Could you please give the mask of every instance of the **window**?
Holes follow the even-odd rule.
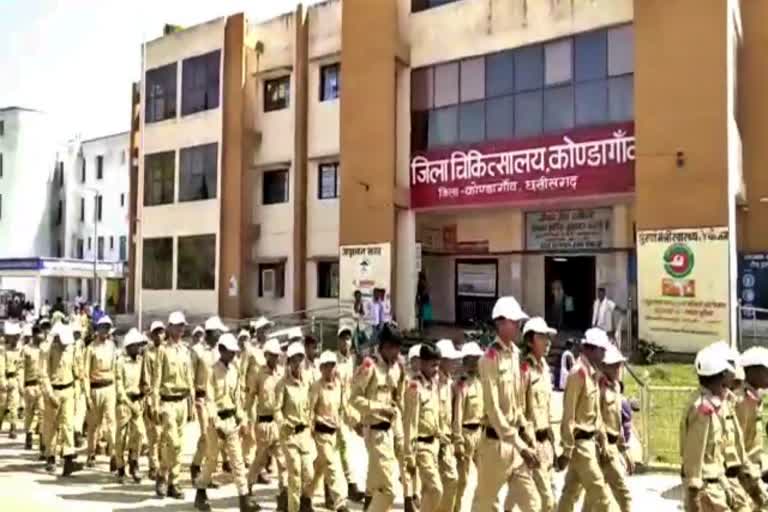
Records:
[[[572,78],[572,41],[567,39],[545,45],[545,81],[546,85],[560,84],[570,82]]]
[[[3,176],[3,155],[4,154],[0,153],[0,178],[4,177]]]
[[[556,132],[574,128],[573,88],[570,86],[563,86],[547,89],[544,91],[544,124],[543,128],[544,132]]]
[[[544,53],[541,46],[536,45],[519,49],[515,53],[515,90],[518,92],[539,89],[543,86],[544,80]]]
[[[211,290],[215,288],[216,234],[199,236],[179,237],[178,242],[178,254],[177,289]]]
[[[4,120],[0,120],[0,136],[3,136],[4,134],[4,130],[5,126],[4,124]]]
[[[258,265],[259,271],[259,286],[258,293],[260,297],[273,298],[279,298],[284,296],[284,279],[285,267],[284,263],[263,263]]]
[[[290,76],[286,76],[274,79],[264,81],[264,111],[267,112],[288,108],[290,95]]]
[[[221,51],[217,51],[183,60],[182,73],[182,115],[187,115],[219,107],[220,91],[220,71]]]
[[[514,96],[510,95],[497,98],[489,99],[486,106],[486,138],[489,140],[496,140],[514,137]]]
[[[104,158],[103,155],[98,155],[95,160],[96,168],[96,179],[101,180],[103,179],[103,162]]]
[[[96,220],[98,221],[102,221],[103,205],[103,196],[99,195],[95,195],[95,202]]]
[[[417,111],[430,110],[434,104],[433,94],[434,84],[434,67],[428,67],[414,70],[411,75],[411,85],[412,89],[411,102],[411,106],[412,110]]]
[[[578,125],[592,125],[602,123],[608,121],[608,103],[607,84],[604,80],[576,83],[575,95],[576,107],[576,121]]]
[[[85,198],[81,198],[80,201],[80,221],[83,222],[85,221]]]
[[[452,144],[456,142],[458,135],[458,131],[457,106],[452,106],[431,111],[429,115],[428,128],[429,128],[428,137],[428,146],[432,147]]]
[[[459,116],[458,120],[459,134],[459,141],[463,143],[471,143],[481,141],[485,139],[485,103],[481,101],[472,102],[459,105]]]
[[[86,181],[86,160],[84,156],[82,157],[81,176],[81,183],[85,183]]]
[[[59,227],[62,223],[63,219],[63,200],[59,199],[58,201],[56,217],[55,225]]]
[[[88,237],[88,242],[87,246],[89,252],[90,251],[92,250],[92,238],[90,237]]]
[[[97,259],[100,260],[104,260],[104,238],[103,236],[99,236],[97,240]]]
[[[632,74],[610,78],[608,83],[609,95],[609,117],[610,121],[615,122],[628,121],[634,119],[634,112],[633,91],[634,83]]]
[[[318,199],[331,199],[339,197],[339,185],[340,187],[338,172],[339,166],[338,162],[334,163],[328,163],[320,164],[318,170],[319,179],[318,184]]]
[[[326,101],[336,99],[339,97],[340,78],[340,65],[337,63],[320,67],[320,101]]]
[[[434,99],[435,107],[441,107],[458,103],[459,97],[459,67],[458,63],[454,62],[453,63],[443,64],[435,66],[434,77]]]
[[[543,115],[543,99],[541,91],[532,91],[521,94],[515,96],[515,117],[514,121],[515,125],[515,136],[520,137],[527,137],[540,135],[542,131]]]
[[[491,54],[486,57],[486,97],[493,97],[509,94],[514,92],[514,64],[515,60],[513,51],[505,51],[499,53]]]
[[[58,162],[58,182],[59,188],[63,188],[64,184],[64,162]]]
[[[608,75],[614,76],[632,73],[634,66],[634,32],[632,24],[619,27],[608,30]]]
[[[167,290],[172,288],[172,269],[173,247],[173,238],[148,238],[143,240],[142,263],[142,286],[146,289]]]
[[[466,102],[485,98],[485,59],[481,57],[462,61],[460,68],[460,97],[462,102]]]
[[[267,171],[263,173],[263,204],[268,205],[288,202],[289,193],[288,174],[288,170],[276,170],[274,171]]]
[[[217,143],[203,145],[181,149],[180,154],[179,197],[179,201],[187,201],[211,199],[216,197],[217,187],[218,147]]]
[[[339,298],[339,262],[319,261],[317,264],[317,298]]]
[[[114,249],[114,236],[110,236],[109,241],[110,241],[109,246],[110,251],[113,251]]]
[[[127,261],[127,237],[125,236],[120,236],[119,241],[119,259],[122,261]]]
[[[145,112],[146,122],[150,123],[172,118],[176,118],[177,70],[176,62],[162,67],[146,71],[146,97]]]
[[[144,206],[150,206],[168,204],[174,202],[174,183],[175,151],[162,152],[145,156],[145,175]]]
[[[122,193],[120,195],[120,206],[123,207],[124,207],[125,203],[125,195],[126,194]]]
[[[78,239],[77,242],[77,258],[82,260],[83,258],[84,260],[84,240],[82,239]]]
[[[123,165],[126,163],[126,150],[122,150],[120,153],[120,164]]]
[[[607,75],[607,41],[606,32],[602,31],[598,31],[577,35],[574,40],[575,52],[575,80],[578,82],[605,78]]]

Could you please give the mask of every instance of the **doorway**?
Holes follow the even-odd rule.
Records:
[[[456,323],[462,326],[471,326],[474,322],[490,320],[493,307],[498,297],[498,259],[466,259],[464,260],[456,260],[455,275],[455,289]]]
[[[591,326],[592,309],[596,294],[596,260],[594,256],[545,256],[545,273],[546,319],[549,325],[563,332],[574,331],[582,332]]]

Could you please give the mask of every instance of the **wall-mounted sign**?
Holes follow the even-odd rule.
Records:
[[[739,268],[739,296],[743,307],[741,311],[743,319],[768,319],[768,253],[752,253],[740,255]]]
[[[411,203],[413,208],[445,207],[473,204],[512,203],[546,199],[578,197],[632,192],[634,188],[635,137],[633,123],[622,123],[602,127],[576,130],[563,135],[473,145],[461,150],[442,149],[416,154],[411,161]]]
[[[609,208],[579,209],[526,213],[526,249],[531,250],[548,250],[552,251],[563,250],[601,249],[612,246],[613,209]]]
[[[364,304],[366,308],[372,299],[374,288],[383,288],[389,297],[391,291],[391,255],[389,242],[383,244],[353,245],[341,246],[339,260],[340,282],[339,292],[340,300],[347,302],[353,300],[355,291],[361,291]]]

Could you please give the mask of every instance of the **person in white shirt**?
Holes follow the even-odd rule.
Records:
[[[592,327],[598,327],[613,337],[613,332],[614,328],[613,321],[613,315],[616,305],[612,300],[607,297],[605,287],[599,287],[597,291],[597,298],[594,303],[593,308]]]
[[[43,305],[40,310],[40,316],[43,317],[49,317],[51,312],[51,307],[48,300],[46,298]]]

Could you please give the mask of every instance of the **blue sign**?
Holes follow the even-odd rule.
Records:
[[[768,309],[768,253],[752,253],[748,254],[741,254],[739,261],[739,296],[742,306],[748,308],[752,307],[757,308]],[[756,313],[748,309],[742,309],[742,318],[747,318],[768,319],[768,313]]]
[[[40,270],[42,267],[42,260],[39,258],[8,258],[6,259],[0,259],[0,270]]]

